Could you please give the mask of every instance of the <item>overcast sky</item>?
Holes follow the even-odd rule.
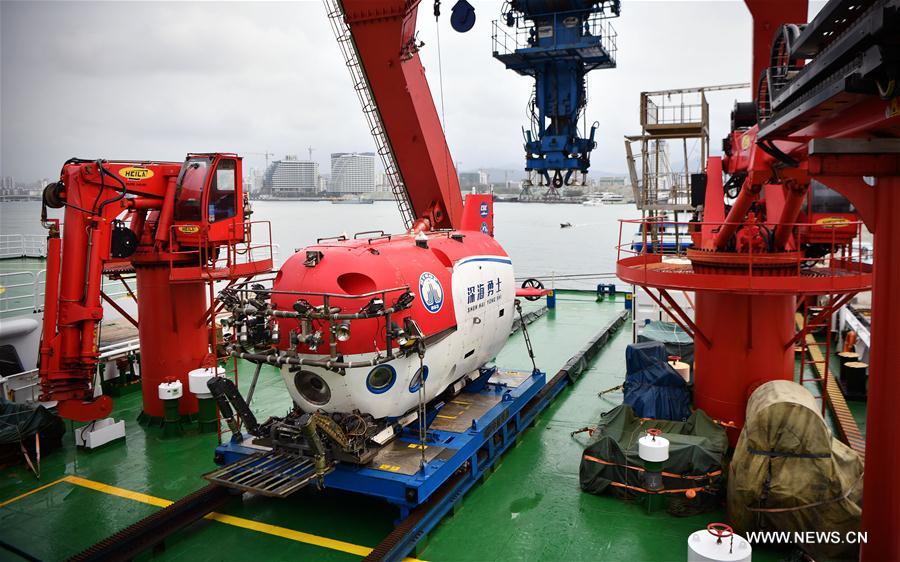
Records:
[[[320,1],[160,3],[114,2],[1,2],[0,10],[0,176],[10,175],[23,182],[56,175],[63,161],[72,156],[88,158],[181,160],[187,152],[230,151],[244,154],[249,165],[263,167],[264,152],[305,156],[308,145],[326,173],[331,151],[369,151],[374,147]],[[638,96],[641,91],[750,81],[750,19],[742,1],[703,2],[622,0],[622,17],[613,21],[618,33],[618,68],[590,73],[588,119],[600,123],[598,146],[592,159],[594,171],[625,172],[623,136],[639,132]],[[478,21],[468,34],[455,33],[449,26],[449,9],[455,0],[445,0],[440,27],[446,130],[452,154],[463,170],[488,167],[523,168],[521,132],[532,81],[507,70],[491,56],[491,21],[499,15],[501,0],[474,2]],[[418,36],[427,43],[421,53],[433,95],[439,96],[438,44],[430,0],[422,0]],[[728,126],[728,117],[734,98],[749,99],[749,90],[710,94],[712,150],[717,151]]]

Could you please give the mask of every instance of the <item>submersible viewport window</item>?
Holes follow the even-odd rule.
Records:
[[[330,401],[331,395],[331,391],[329,386],[323,378],[310,371],[302,370],[294,376],[294,383],[301,396],[311,403],[318,405],[325,405]]]
[[[377,366],[371,370],[366,380],[366,384],[369,391],[375,394],[380,394],[385,392],[392,387],[396,380],[396,371],[392,366],[386,364]]]
[[[409,391],[413,393],[418,392],[419,389],[423,380],[427,381],[429,370],[427,365],[423,365],[420,369],[418,369],[414,376],[413,376],[409,386]]]

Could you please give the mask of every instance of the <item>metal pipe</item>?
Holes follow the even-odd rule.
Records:
[[[761,185],[750,183],[749,176],[745,181],[743,186],[732,208],[726,217],[724,224],[720,227],[715,239],[714,245],[717,250],[722,250],[726,247],[738,228],[742,223],[750,207],[755,200],[762,187]]]
[[[246,402],[248,406],[251,402],[253,397],[258,380],[261,371],[262,363],[257,363],[251,383],[248,392]]]
[[[279,366],[287,365],[302,366],[306,365],[320,367],[330,370],[337,370],[361,367],[370,367],[388,362],[394,359],[394,356],[377,356],[369,360],[363,361],[337,361],[329,359],[313,359],[274,354],[270,355],[255,354],[238,351],[230,347],[228,352],[229,356],[242,359],[256,363],[264,363]]]
[[[793,181],[789,181],[785,183],[788,192],[783,210],[775,228],[774,245],[774,250],[779,251],[783,250],[793,230],[792,226],[796,221],[807,193],[809,184],[799,184]]]

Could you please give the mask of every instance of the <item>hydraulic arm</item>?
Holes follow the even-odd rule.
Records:
[[[250,234],[241,187],[241,159],[234,154],[191,154],[184,163],[69,160],[63,167],[59,182],[49,185],[44,193],[44,207],[65,208],[62,231],[58,220],[43,220],[49,230],[44,322],[39,365],[42,401],[58,401],[61,416],[84,422],[107,416],[113,404],[107,396],[98,396],[99,324],[103,317],[102,301],[113,302],[103,291],[104,272],[134,273],[137,280],[139,320],[124,315],[138,327],[141,343],[141,371],[145,414],[158,417],[163,414],[156,387],[166,377],[178,377],[187,386],[187,372],[204,364],[211,352],[205,283],[214,279],[230,279],[271,269],[271,258],[255,261],[245,252],[247,259],[238,264],[236,247],[250,245]],[[196,400],[186,396],[182,403],[186,414],[196,410]]]

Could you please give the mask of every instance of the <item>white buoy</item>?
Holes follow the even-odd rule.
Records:
[[[752,547],[746,539],[734,533],[730,526],[722,524],[711,524],[705,529],[694,532],[688,537],[688,562],[750,562],[752,557]]]
[[[176,381],[159,383],[158,392],[159,399],[165,401],[178,399],[182,397],[183,393],[183,384],[177,380]]]
[[[650,430],[644,436],[639,439],[639,457],[646,462],[660,463],[669,459],[669,440],[659,435],[658,430]]]
[[[225,371],[222,367],[211,368],[201,368],[192,370],[188,373],[189,391],[200,399],[210,398],[211,394],[207,385],[208,381],[214,377],[225,375]]]

